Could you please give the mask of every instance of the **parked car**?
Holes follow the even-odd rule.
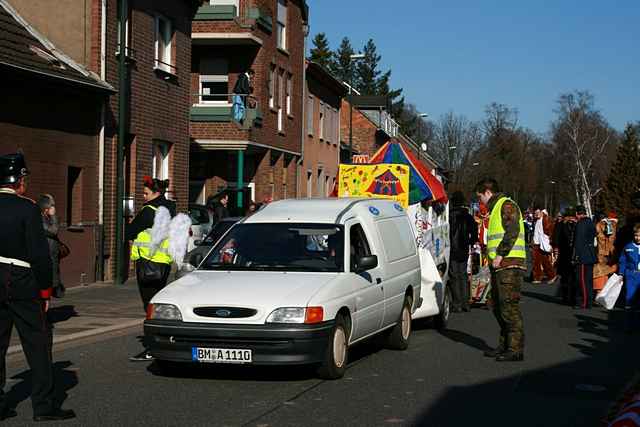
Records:
[[[274,202],[231,228],[214,246],[205,258],[196,255],[192,262],[199,265],[196,270],[167,286],[153,298],[144,325],[144,333],[152,354],[161,368],[176,368],[175,362],[268,365],[317,364],[319,377],[330,379],[343,377],[347,364],[348,348],[376,334],[385,333],[388,347],[403,350],[409,345],[412,314],[419,303],[421,290],[419,258],[408,216],[399,204],[386,200],[364,199],[305,199]]]
[[[189,204],[189,215],[192,221],[192,223],[187,251],[192,251],[196,246],[195,241],[202,241],[212,228],[213,221],[205,205],[195,204]]]

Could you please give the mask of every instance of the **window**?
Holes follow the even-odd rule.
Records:
[[[67,199],[66,214],[67,226],[80,223],[82,220],[82,170],[81,168],[69,166],[67,174]]]
[[[324,103],[320,102],[319,121],[319,137],[322,141],[324,139],[325,115],[325,110]]]
[[[238,271],[253,271],[344,272],[344,227],[335,225],[316,223],[239,223],[230,228],[227,233],[218,241],[208,253],[200,268],[205,270]]]
[[[287,77],[286,88],[286,111],[288,116],[292,116],[292,96],[291,98],[292,90],[292,75],[288,73]]]
[[[309,95],[308,99],[307,114],[307,129],[308,135],[312,136],[314,133],[314,120],[313,122],[314,114],[314,99],[312,95]]]
[[[155,52],[155,67],[166,72],[172,72],[175,68],[172,64],[172,47],[173,29],[170,21],[164,17],[156,16],[155,25],[156,29]]]
[[[356,261],[362,257],[371,255],[370,247],[367,241],[365,233],[360,224],[356,224],[350,227],[350,271],[353,272],[356,270],[357,265]]]
[[[325,111],[326,115],[325,124],[326,128],[324,132],[325,139],[326,143],[331,141],[331,134],[332,136],[331,130],[333,118],[333,113],[332,109],[327,106],[326,107]]]
[[[336,144],[340,141],[340,113],[336,108],[335,113],[336,117],[335,115],[336,120],[333,124],[333,143]]]
[[[203,58],[200,65],[199,88],[199,103],[208,104],[228,104],[229,99],[228,96],[229,91],[228,86],[228,61],[225,59],[209,58]]]
[[[325,183],[325,174],[323,169],[319,169],[318,171],[317,186],[317,193],[318,197],[323,197],[325,193],[324,185]]]
[[[125,23],[125,41],[126,39],[125,48],[125,55],[130,57],[131,53],[131,33],[130,29],[131,23],[131,9],[129,8],[127,12],[127,15]],[[117,28],[117,42],[116,55],[119,55],[120,51],[121,39],[120,40],[121,23],[118,17]]]
[[[280,72],[278,75],[278,90],[277,97],[278,95],[277,110],[277,126],[278,132],[284,132],[284,119],[283,115],[284,99],[284,72]]]
[[[268,92],[268,98],[269,107],[272,109],[276,108],[275,107],[275,87],[276,81],[275,70],[275,66],[271,65],[269,73]]]
[[[323,197],[328,197],[332,189],[329,185],[330,181],[330,177],[329,176],[325,176],[324,192]]]
[[[308,171],[307,174],[307,198],[311,198],[312,196],[312,179],[313,175],[311,171]]]
[[[285,0],[278,0],[277,11],[277,47],[281,49],[286,50],[287,46],[286,27],[287,19],[287,6]]]
[[[154,142],[153,145],[152,172],[152,177],[163,180],[169,179],[169,159],[170,145],[165,142]]]

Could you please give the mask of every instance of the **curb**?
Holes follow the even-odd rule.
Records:
[[[53,345],[67,342],[79,339],[102,334],[141,325],[143,323],[143,319],[135,319],[130,321],[125,322],[110,326],[98,328],[66,335],[53,339]],[[21,343],[8,348],[6,355],[10,355],[23,352]]]

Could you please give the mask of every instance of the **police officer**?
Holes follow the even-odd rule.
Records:
[[[16,415],[16,411],[8,406],[7,397],[3,391],[6,381],[5,355],[9,346],[12,329],[14,325],[18,331],[24,352],[32,373],[32,402],[34,421],[63,420],[76,417],[72,410],[63,410],[54,402],[54,377],[49,342],[50,326],[46,318],[51,291],[52,275],[52,265],[44,232],[40,210],[32,200],[23,197],[26,185],[25,180],[28,172],[23,155],[19,153],[0,156],[0,243],[0,326],[0,419],[10,418]]]
[[[498,348],[484,352],[486,357],[495,357],[497,361],[523,361],[524,337],[523,322],[519,304],[524,273],[526,272],[526,247],[524,222],[519,208],[513,200],[500,193],[497,181],[488,177],[477,184],[475,190],[478,197],[489,209],[490,214],[487,243],[487,254],[491,268],[491,288],[493,304],[493,312],[500,327],[500,336]]]

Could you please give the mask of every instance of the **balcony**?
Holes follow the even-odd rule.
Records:
[[[193,104],[190,110],[190,118],[191,122],[236,122],[240,128],[245,130],[262,125],[262,114],[258,106],[258,102],[256,98],[250,95],[239,95],[243,101],[247,100],[243,117],[234,117],[234,108],[232,102],[233,98],[237,94],[216,94],[214,95],[202,93],[192,94]]]
[[[264,43],[258,35],[254,34],[254,30],[259,27],[265,32],[270,34],[273,30],[273,17],[267,12],[257,7],[252,7],[248,8],[243,16],[238,16],[238,12],[236,6],[232,5],[204,5],[199,8],[193,22],[214,21],[234,21],[234,25],[230,27],[228,23],[219,26],[214,23],[194,26],[192,37],[193,44],[218,46],[231,45],[251,45],[259,47]]]
[[[237,17],[237,9],[235,5],[204,5],[199,7],[194,18],[194,21],[219,21],[232,20]]]

